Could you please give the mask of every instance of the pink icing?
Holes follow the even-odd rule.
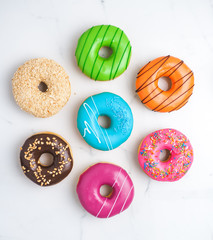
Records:
[[[128,208],[132,201],[134,196],[134,187],[131,179],[125,170],[118,166],[113,164],[105,163],[99,163],[92,166],[82,173],[79,179],[76,190],[80,201],[82,205],[88,212],[97,217],[102,218],[106,218],[111,217],[123,211]],[[100,193],[100,187],[103,185],[108,185],[112,187],[113,191],[110,197],[103,197]]]
[[[161,181],[176,181],[183,177],[189,169],[193,161],[193,150],[191,145],[189,141],[184,134],[176,130],[172,129],[163,129],[152,133],[145,137],[141,144],[139,148],[138,157],[139,162],[142,168],[147,175],[156,180]],[[164,149],[168,149],[170,152],[170,156],[169,160],[165,161],[166,162],[160,161],[159,157],[160,153]]]

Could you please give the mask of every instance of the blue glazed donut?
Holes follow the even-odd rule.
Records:
[[[88,144],[97,149],[105,151],[111,150],[116,148],[126,141],[130,135],[132,131],[133,125],[133,117],[132,112],[128,104],[119,96],[115,94],[106,92],[91,96],[84,101],[80,107],[78,112],[77,121],[77,126],[82,136]],[[98,120],[98,116],[107,116],[111,119],[111,124],[109,128],[104,128],[99,125]]]

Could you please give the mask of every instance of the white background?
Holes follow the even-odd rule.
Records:
[[[0,240],[70,239],[83,240],[103,239],[178,240],[182,239],[205,240],[213,240],[213,126],[213,4],[213,0],[190,0],[132,1],[118,0],[58,0],[48,1],[0,0],[0,7],[0,99],[1,109],[0,114],[1,140],[0,174]],[[55,116],[45,119],[38,119],[20,110],[13,98],[11,86],[11,79],[18,67],[28,60],[36,57],[46,57],[55,60],[65,68],[70,77],[72,95],[67,105]],[[182,59],[195,73],[195,85],[194,92],[187,105],[179,111],[168,114],[153,112],[143,106],[135,92],[136,75],[140,68],[150,60],[169,54]],[[129,103],[134,115],[134,129],[129,139],[121,146],[113,151],[103,152],[92,148],[83,140],[76,127],[77,111],[83,100],[89,96],[104,91],[110,91],[120,95]],[[127,71],[115,80],[107,82],[95,82],[84,75],[77,66],[74,55],[78,39],[83,32],[92,26],[101,24],[111,24],[122,28],[132,43],[132,57]],[[123,213],[109,219],[97,219],[83,209],[76,194],[76,184],[81,173],[89,166],[100,161],[112,162],[125,168],[132,178],[135,188],[135,197],[130,207]],[[140,168],[137,158],[137,150],[141,139],[153,131],[167,127],[176,129],[182,132],[189,138],[194,149],[194,162],[186,176],[177,182],[171,183],[158,182],[151,179]],[[69,176],[56,186],[43,188],[38,186],[25,177],[20,167],[19,156],[19,148],[30,135],[42,131],[51,131],[62,135],[71,145],[74,157],[74,167]]]

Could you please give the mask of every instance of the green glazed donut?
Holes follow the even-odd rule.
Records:
[[[79,66],[83,73],[90,77],[92,79],[102,81],[111,80],[117,77],[123,73],[127,68],[130,60],[131,52],[131,47],[130,42],[124,32],[120,29],[114,26],[108,25],[98,25],[100,26],[95,26],[89,29],[81,35],[80,39],[79,39],[75,54],[77,61],[78,66]],[[103,58],[99,56],[99,50],[103,47],[108,47],[112,49],[112,54],[107,58]]]

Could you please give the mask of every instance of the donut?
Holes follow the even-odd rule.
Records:
[[[138,156],[139,163],[142,168],[147,175],[153,179],[159,181],[170,181],[168,182],[176,181],[183,177],[187,172],[191,166],[193,159],[193,150],[191,145],[189,141],[184,134],[174,129],[162,129],[152,133],[145,137],[139,147]],[[159,156],[160,152],[165,149],[170,150],[170,157],[165,161],[160,161]]]
[[[82,72],[92,79],[96,80],[103,81],[111,80],[121,75],[127,68],[130,60],[131,52],[131,47],[130,42],[125,34],[121,29],[111,25],[100,25],[98,26],[94,26],[82,34],[78,41],[78,42],[75,54],[78,65]],[[108,58],[104,58],[99,55],[99,50],[103,47],[108,47],[112,50],[112,54]]]
[[[126,141],[129,137],[132,131],[133,125],[133,117],[132,112],[128,104],[119,96],[115,94],[106,92],[91,96],[84,101],[81,105],[78,112],[77,121],[77,127],[84,140],[91,146],[94,148],[105,151],[111,150],[116,148]],[[98,124],[98,116],[106,116],[110,118],[111,124],[109,128],[104,128]]]
[[[20,149],[20,156],[21,166],[24,173],[27,177],[35,183],[41,186],[49,186],[57,183],[64,179],[70,172],[73,166],[73,159],[70,147],[66,140],[57,134],[49,132],[42,132],[34,135],[28,138]],[[39,159],[43,153],[50,153],[53,157],[53,163],[49,166],[42,165]]]
[[[99,163],[92,166],[82,173],[79,179],[76,190],[80,201],[85,210],[96,217],[101,218],[108,218],[118,214],[128,208],[132,201],[134,196],[134,187],[132,181],[130,177],[124,169],[116,165],[107,163]],[[107,196],[102,196],[100,193],[100,189],[102,185],[108,185],[112,187],[112,193]]]
[[[55,61],[44,58],[39,58],[37,59],[32,59],[26,62],[18,68],[13,77],[12,82],[13,93],[15,100],[22,110],[32,114],[37,117],[45,118],[53,115],[60,111],[67,102],[70,96],[71,92],[69,77],[65,71],[62,66],[55,62]]]
[[[194,82],[194,77],[193,73],[189,67],[181,60],[172,56],[168,55],[169,56],[160,57],[154,60],[147,63],[138,73],[136,83],[136,91],[140,97],[141,101],[145,106],[154,111],[161,112],[171,112],[179,109],[185,105],[188,101],[193,92]],[[166,77],[170,78],[172,84],[171,88],[167,91],[161,90],[158,86],[158,80],[162,77]]]

